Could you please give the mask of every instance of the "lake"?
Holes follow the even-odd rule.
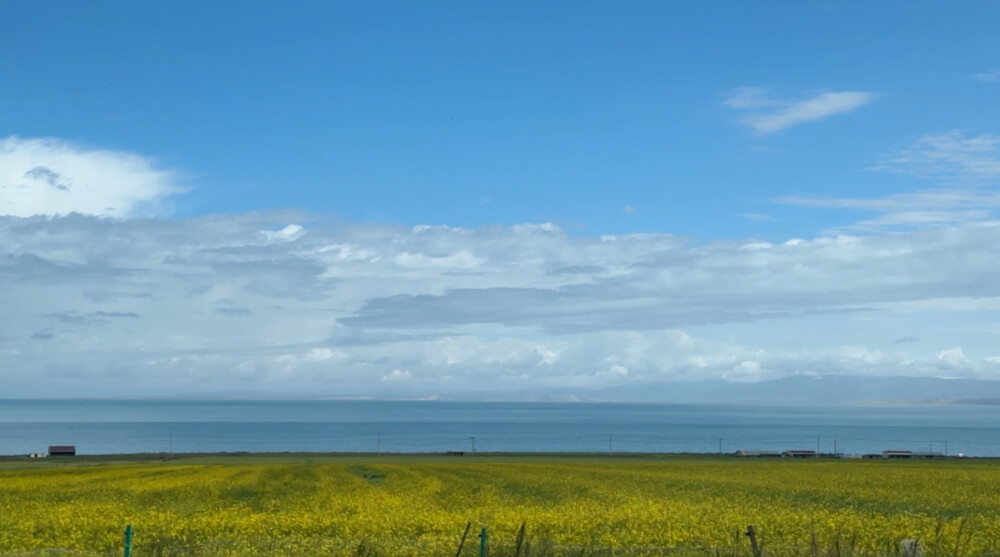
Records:
[[[384,452],[410,453],[456,451],[509,452],[639,452],[729,453],[739,450],[777,450],[802,449],[849,453],[880,453],[884,450],[936,451],[973,456],[1000,456],[1000,407],[954,405],[916,406],[763,407],[661,404],[464,402],[337,400],[227,401],[183,400],[0,400],[0,454],[13,455],[45,451],[49,445],[75,445],[79,454],[234,452]]]

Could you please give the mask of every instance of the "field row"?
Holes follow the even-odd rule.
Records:
[[[763,461],[720,458],[644,460],[456,458],[450,461],[415,458],[388,458],[262,461],[235,457],[202,461],[91,463],[41,463],[0,469],[0,554],[41,555],[58,548],[60,555],[121,555],[123,525],[132,524],[136,531],[133,555],[382,555],[405,556],[454,555],[467,524],[473,524],[463,555],[477,555],[480,528],[489,530],[491,555],[516,554],[518,528],[526,523],[521,555],[606,554],[610,555],[691,554],[729,555],[750,553],[743,531],[753,523],[768,555],[834,554],[895,554],[902,538],[918,538],[929,555],[997,554],[1000,547],[1000,465],[978,461],[896,462]]]

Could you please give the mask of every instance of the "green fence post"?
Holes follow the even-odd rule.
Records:
[[[131,525],[127,525],[125,530],[124,539],[124,557],[131,557],[131,551],[133,532]]]
[[[488,557],[488,545],[487,547],[488,536],[486,528],[482,528],[481,532],[479,536],[480,540],[480,544],[479,557]]]

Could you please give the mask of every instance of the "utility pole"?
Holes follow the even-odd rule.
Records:
[[[173,436],[174,435],[170,434],[169,439],[169,453],[172,457],[173,451]]]
[[[835,438],[834,443],[834,454],[835,456],[839,454],[837,448],[837,441]]]
[[[721,455],[722,453],[722,445],[723,439],[721,438],[719,438],[718,443],[718,454]]]
[[[377,435],[377,456],[380,456],[381,436],[380,432]]]
[[[948,442],[947,440],[943,440],[941,441],[937,441],[931,442],[930,449],[932,453],[934,449],[934,443],[943,443],[944,445],[944,456],[948,456]]]
[[[471,453],[475,453],[476,452],[475,445],[475,438],[474,436],[470,436],[471,449]]]

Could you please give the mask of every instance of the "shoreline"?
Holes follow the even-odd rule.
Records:
[[[175,453],[132,453],[80,454],[73,456],[30,457],[26,455],[0,455],[0,463],[44,463],[61,464],[84,463],[195,461],[209,459],[273,462],[287,460],[303,463],[314,462],[363,460],[408,461],[444,461],[448,462],[477,461],[545,461],[564,460],[613,462],[617,461],[676,461],[699,460],[747,462],[905,462],[916,463],[939,462],[987,462],[1000,461],[1000,457],[988,456],[941,456],[930,458],[886,458],[881,456],[864,458],[846,458],[841,455],[825,454],[809,457],[746,456],[732,453],[663,453],[629,452],[616,453],[586,452],[412,452],[238,452]]]

